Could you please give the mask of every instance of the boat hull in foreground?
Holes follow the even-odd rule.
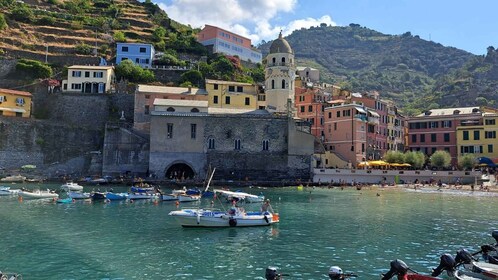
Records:
[[[186,227],[242,227],[263,226],[267,226],[279,222],[279,218],[278,214],[273,214],[266,212],[265,213],[257,212],[237,213],[232,215],[224,211],[200,209],[183,209],[181,210],[173,211],[169,213],[181,226]]]

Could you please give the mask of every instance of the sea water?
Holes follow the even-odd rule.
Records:
[[[359,191],[351,189],[305,188],[286,188],[247,188],[242,190],[256,194],[262,192],[269,198],[274,209],[280,213],[281,223],[268,227],[204,229],[200,228],[181,228],[167,213],[178,208],[174,202],[128,201],[110,203],[81,201],[69,204],[58,204],[45,200],[25,200],[20,203],[16,197],[0,197],[0,270],[20,273],[26,279],[264,279],[265,267],[276,266],[282,273],[291,274],[284,279],[327,279],[328,268],[333,265],[340,266],[343,270],[356,272],[363,279],[378,279],[378,274],[388,271],[390,260],[401,259],[418,272],[427,273],[439,263],[439,256],[444,253],[454,254],[460,248],[476,251],[479,245],[492,243],[491,231],[498,228],[498,198],[490,193],[409,191],[401,189],[365,188]],[[184,203],[178,207],[209,207],[212,199],[202,199],[199,203]],[[245,204],[246,210],[258,210],[259,204]],[[229,207],[216,201],[215,207],[223,208]],[[10,187],[15,188],[34,186],[18,184]],[[127,188],[113,187],[117,192]],[[55,185],[39,185],[41,189]],[[85,187],[86,192],[92,187]]]

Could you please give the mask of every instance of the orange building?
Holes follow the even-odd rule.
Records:
[[[32,94],[28,92],[8,89],[0,89],[0,115],[7,116],[12,116],[29,118],[31,116],[32,98]]]

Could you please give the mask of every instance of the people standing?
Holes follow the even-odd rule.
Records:
[[[268,212],[273,214],[274,212],[271,205],[270,204],[270,200],[268,199],[266,199],[262,205],[261,208],[261,212]]]

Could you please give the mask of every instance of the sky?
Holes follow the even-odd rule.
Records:
[[[268,41],[276,39],[281,29],[284,36],[291,34],[293,30],[317,26],[321,23],[334,26],[346,26],[353,22],[385,34],[398,35],[408,31],[425,39],[464,50],[474,54],[485,54],[487,47],[492,46],[498,49],[498,1],[494,0],[369,0],[151,0],[162,8],[173,19],[184,24],[189,24],[195,28],[202,28],[205,24],[214,25],[228,30],[251,39],[254,46],[263,40]]]

